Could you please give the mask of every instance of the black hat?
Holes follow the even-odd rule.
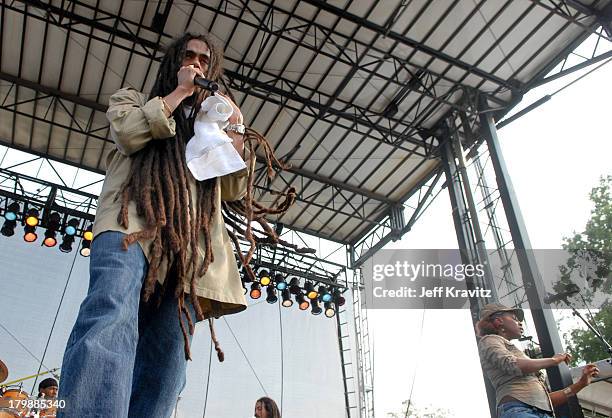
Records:
[[[39,391],[51,387],[58,387],[58,383],[56,379],[52,378],[47,378],[43,380],[42,380],[39,385],[38,387]]]

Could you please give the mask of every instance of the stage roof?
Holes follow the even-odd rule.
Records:
[[[351,245],[378,225],[425,182],[441,171],[437,151],[440,124],[452,110],[471,112],[467,98],[484,93],[490,106],[501,116],[599,26],[610,21],[611,1],[567,0],[432,1],[366,0],[348,1],[180,1],[74,1],[2,0],[1,16],[0,109],[0,143],[103,174],[105,156],[113,146],[104,113],[111,93],[126,85],[148,93],[156,73],[163,46],[185,30],[210,33],[225,50],[225,73],[248,123],[266,136],[280,158],[292,166],[268,185],[260,174],[258,184],[259,201],[270,202],[291,184],[299,190],[298,202],[278,220],[290,228]]]

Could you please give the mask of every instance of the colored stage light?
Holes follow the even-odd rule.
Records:
[[[298,293],[295,297],[296,301],[298,304],[300,310],[307,310],[310,305],[310,304],[305,298],[303,293]]]
[[[314,289],[314,287],[312,283],[307,281],[304,288],[306,293],[306,295],[310,300],[314,300],[317,299],[318,295],[318,294]]]
[[[324,303],[325,315],[326,317],[331,318],[335,316],[336,312],[336,311],[333,306],[332,302],[326,302]]]
[[[93,239],[92,227],[90,224],[85,231],[83,235],[83,238],[81,246],[80,254],[84,257],[89,257],[91,252],[91,243]]]
[[[332,295],[325,286],[319,286],[318,291],[320,300],[323,302],[331,302],[332,300]]]
[[[75,218],[71,218],[67,223],[64,229],[64,233],[63,237],[62,242],[59,247],[60,251],[67,253],[72,252],[72,246],[74,242],[76,233],[77,233],[79,224],[79,220]]]
[[[259,283],[255,282],[253,282],[251,286],[250,297],[253,299],[259,299],[261,296],[261,286]]]
[[[45,232],[45,237],[43,241],[43,245],[47,247],[53,247],[57,244],[57,240],[55,236],[55,232],[48,230],[46,231]]]
[[[36,227],[39,223],[39,212],[36,208],[32,208],[27,211],[25,219],[24,234],[24,238],[23,236],[24,241],[29,242],[33,242],[37,240]]]
[[[320,315],[322,312],[322,310],[317,300],[315,299],[313,300],[311,300],[312,310],[311,308],[311,313],[314,315]]]
[[[299,280],[297,277],[294,277],[290,280],[289,285],[289,289],[290,293],[296,295],[300,293],[301,289],[300,287]]]
[[[61,216],[56,212],[50,214],[47,223],[47,228],[45,232],[45,237],[43,241],[43,245],[47,247],[54,247],[57,243],[56,234],[60,227]]]
[[[276,274],[274,280],[276,284],[276,286],[275,284],[276,289],[281,291],[287,288],[287,284],[284,278],[281,274]]]
[[[27,242],[35,242],[37,239],[37,235],[35,231],[35,227],[28,226],[26,225],[24,229],[25,231],[23,239]]]
[[[261,270],[259,274],[260,279],[260,283],[262,286],[266,286],[270,284],[271,283],[271,279],[267,270]]]
[[[68,221],[66,226],[64,230],[65,235],[72,236],[76,235],[79,223],[79,219],[73,218]]]
[[[32,227],[36,227],[39,223],[40,222],[39,217],[39,212],[36,208],[32,208],[27,211],[27,212],[25,221],[26,225]]]
[[[19,203],[15,202],[11,202],[13,203],[9,204],[5,213],[4,216],[7,221],[16,221],[20,210]]]
[[[93,239],[93,235],[92,228],[90,225],[84,233],[83,238],[83,239],[87,241],[92,241]]]
[[[267,292],[267,296],[266,301],[271,304],[273,304],[277,302],[278,300],[276,289],[272,286],[267,286],[266,290]]]
[[[288,289],[284,289],[281,293],[282,297],[282,303],[281,303],[283,307],[290,307],[293,305],[293,301],[291,299],[291,295]]]

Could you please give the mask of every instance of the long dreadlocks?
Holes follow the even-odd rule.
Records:
[[[190,335],[194,333],[194,322],[185,304],[184,284],[189,282],[190,290],[189,295],[196,312],[196,320],[203,320],[204,316],[195,291],[196,279],[204,275],[213,259],[210,230],[213,213],[221,209],[225,222],[251,243],[246,255],[241,253],[238,236],[228,229],[241,263],[251,278],[255,276],[249,265],[257,241],[278,244],[292,245],[282,241],[264,219],[265,214],[284,213],[295,200],[295,189],[289,188],[284,200],[274,208],[267,208],[253,200],[253,173],[249,170],[246,197],[240,201],[223,203],[222,209],[215,206],[217,189],[216,178],[196,183],[196,211],[191,203],[193,197],[190,189],[185,158],[185,146],[194,133],[194,122],[196,110],[209,93],[200,91],[190,112],[186,112],[185,104],[181,103],[173,113],[176,126],[176,137],[163,141],[150,141],[145,148],[134,154],[130,172],[121,192],[121,210],[118,216],[118,222],[123,228],[128,228],[128,205],[130,200],[135,201],[137,214],[144,219],[145,227],[141,230],[127,235],[123,242],[124,249],[138,240],[150,240],[150,256],[148,273],[143,286],[142,297],[144,302],[148,302],[155,289],[158,272],[165,261],[177,278],[173,292],[178,301],[179,318],[185,342],[185,357],[190,360],[189,342],[182,314],[186,316]],[[205,35],[186,33],[171,44],[161,62],[155,83],[150,94],[150,98],[168,96],[178,85],[177,77],[189,40],[196,39],[205,42],[210,49],[210,59],[206,78],[223,84],[222,71],[223,52]],[[265,155],[268,174],[271,178],[274,174],[273,164],[284,167],[274,156],[271,148],[266,139],[252,129],[247,129],[244,142],[249,152],[250,166],[254,163],[256,146],[261,146]],[[198,243],[200,233],[205,239],[205,254],[202,260],[198,253]],[[164,280],[158,299],[167,291],[169,280]],[[223,355],[212,333],[220,362]],[[250,221],[256,221],[263,230],[254,230]],[[225,87],[226,92],[233,99],[230,91]],[[252,232],[257,232],[264,237],[259,237]]]

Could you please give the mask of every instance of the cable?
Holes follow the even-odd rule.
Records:
[[[410,392],[406,407],[405,418],[409,418],[409,414],[410,410],[411,402],[412,397],[415,384],[418,367],[418,361],[415,366]],[[424,308],[422,317],[420,333],[420,339],[422,339],[424,327],[424,322],[426,310]],[[420,348],[420,343],[419,346]]]
[[[24,350],[25,351],[37,361],[41,363],[48,372],[52,372],[51,371],[47,366],[43,364],[42,360],[35,356],[23,343],[3,325],[0,322],[0,328],[1,328],[21,346]]]
[[[60,300],[49,334],[42,357],[37,373],[40,373],[43,363],[54,329],[66,292],[75,264],[77,257],[79,253],[77,246],[75,253],[65,285]],[[31,393],[35,393],[34,392],[38,378],[38,375],[34,381],[32,388]],[[79,246],[81,244],[82,238],[79,242]]]
[[[284,356],[283,335],[282,314],[281,303],[277,302],[279,313],[280,342],[281,364],[281,384],[280,407],[280,412],[282,417],[283,407],[284,385]]]
[[[209,382],[211,373],[212,357],[212,349],[213,345],[212,338],[210,338],[209,362],[208,366],[208,370],[206,382],[206,389],[204,403],[203,416],[201,417],[205,418],[205,414],[207,405],[207,402],[209,390]]]
[[[224,315],[223,317],[222,317],[234,339],[238,345],[239,348],[246,360],[250,368],[258,382],[263,391],[266,396],[268,396],[268,394],[266,390],[254,369],[251,362],[246,354],[237,338],[226,319]]]

